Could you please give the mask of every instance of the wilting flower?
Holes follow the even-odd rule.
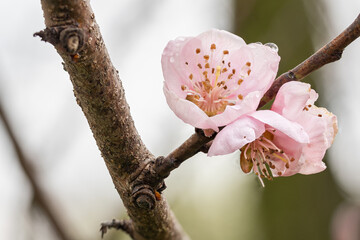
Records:
[[[168,43],[162,55],[162,66],[164,78],[164,91],[168,105],[180,119],[198,128],[218,131],[218,127],[226,125],[244,114],[255,111],[261,98],[271,85],[276,75],[280,58],[275,50],[262,44],[246,44],[243,39],[228,32],[214,29],[203,33],[196,37],[178,38]]]
[[[209,156],[227,154],[239,149],[241,150],[240,163],[242,169],[246,174],[252,170],[260,177],[265,177],[269,179],[279,176],[289,176],[297,173],[306,174],[311,174],[323,171],[326,167],[322,160],[326,151],[331,145],[337,132],[337,121],[336,116],[329,112],[324,108],[319,108],[314,105],[318,95],[315,91],[311,89],[309,84],[298,82],[290,82],[283,85],[280,89],[272,106],[271,110],[266,110],[254,112],[241,117],[237,120],[227,126],[217,134],[208,153]]]

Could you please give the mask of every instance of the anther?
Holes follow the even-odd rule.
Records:
[[[208,63],[206,63],[205,66],[205,68],[210,68],[210,64]]]
[[[199,54],[201,51],[198,47],[196,50],[196,54]]]
[[[238,85],[241,85],[244,80],[243,79],[239,79],[238,81]]]
[[[202,69],[202,65],[199,63],[197,66],[201,69]]]
[[[239,94],[238,97],[238,99],[243,100],[243,95]]]
[[[251,63],[250,62],[246,62],[246,64],[249,68],[251,65]]]
[[[229,54],[229,51],[228,50],[224,50],[223,53],[224,55]]]
[[[193,74],[190,74],[189,77],[190,80],[194,79],[193,78]]]
[[[207,60],[209,60],[209,55],[204,55],[204,59]]]
[[[213,42],[213,45],[212,43],[210,49],[213,50],[217,49],[216,48],[216,46]]]

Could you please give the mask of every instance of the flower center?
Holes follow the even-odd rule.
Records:
[[[190,63],[185,61],[185,65],[189,66],[190,72],[188,84],[181,86],[181,89],[187,93],[186,100],[193,102],[195,104],[201,109],[210,117],[221,113],[225,111],[227,105],[235,105],[237,101],[241,101],[244,97],[236,92],[246,77],[250,75],[251,71],[250,67],[251,63],[246,61],[246,64],[239,69],[231,68],[231,61],[227,60],[229,54],[229,50],[223,50],[221,59],[214,57],[219,55],[216,45],[214,43],[210,45],[210,54],[206,54],[199,58],[201,60]],[[197,48],[194,52],[198,55],[202,54],[201,48]],[[199,72],[194,72],[195,70]]]
[[[241,148],[240,163],[242,170],[246,173],[250,172],[251,168],[259,178],[263,185],[262,178],[266,178],[272,181],[273,173],[280,177],[283,173],[283,165],[286,169],[290,167],[290,162],[292,162],[296,159],[290,157],[273,142],[274,136],[271,131],[275,132],[274,129],[267,128],[263,135],[254,141],[245,145]]]

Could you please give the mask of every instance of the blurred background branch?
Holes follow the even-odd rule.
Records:
[[[37,179],[35,170],[25,153],[20,143],[15,135],[15,132],[12,127],[7,115],[4,110],[2,106],[1,97],[0,99],[0,118],[4,125],[5,130],[12,144],[17,157],[18,162],[22,171],[28,180],[32,189],[33,195],[33,199],[36,205],[44,214],[52,226],[54,231],[58,237],[62,240],[70,240],[70,237],[61,223],[62,219],[62,215],[58,214],[51,202],[42,189],[38,179]],[[21,226],[19,226],[19,230],[21,230]]]

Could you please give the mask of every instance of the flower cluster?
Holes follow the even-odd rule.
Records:
[[[278,176],[289,176],[297,173],[310,174],[323,171],[326,167],[322,160],[326,151],[331,145],[337,132],[337,117],[325,109],[316,107],[314,103],[319,95],[308,84],[299,82],[290,82],[283,85],[280,89],[270,110],[257,110],[259,102],[274,81],[278,68],[280,57],[271,45],[263,45],[258,43],[246,44],[242,38],[227,32],[213,29],[196,37],[178,38],[168,43],[162,55],[162,64],[164,79],[164,91],[168,105],[179,118],[197,128],[202,128],[207,135],[218,132],[208,152],[208,156],[228,154],[237,150],[241,150],[240,163],[242,170],[246,173],[253,171],[260,179],[265,178],[271,179]],[[219,132],[219,126],[224,128]]]

